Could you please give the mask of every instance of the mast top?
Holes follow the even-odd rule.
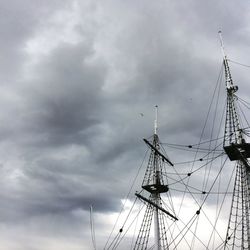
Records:
[[[222,35],[222,31],[218,31],[219,35],[221,44],[221,48],[223,56],[223,62],[225,70],[226,83],[226,87],[228,92],[228,94],[232,95],[233,94],[238,90],[238,86],[235,86],[233,82],[230,70],[228,63],[227,54],[226,56],[223,40]]]
[[[223,55],[223,59],[227,59],[224,46],[222,35],[222,31],[217,32],[219,33],[220,40],[222,53]]]
[[[155,115],[154,130],[154,134],[157,135],[158,125],[158,105],[155,105]]]

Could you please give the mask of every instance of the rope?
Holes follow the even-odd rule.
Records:
[[[164,146],[164,144],[168,146],[173,146],[188,147],[198,146],[200,145],[212,142],[212,141],[216,141],[224,138],[224,136],[223,136],[216,138],[205,141],[199,142],[201,143],[187,145],[183,144],[177,144],[165,142],[160,143],[163,144]],[[250,106],[250,103],[249,104]]]
[[[138,212],[135,216],[131,223],[130,224],[127,228],[127,229],[121,238],[121,233],[123,232],[123,228],[125,224],[124,222],[124,224],[121,228],[119,232],[119,238],[117,238],[115,243],[112,249],[116,249],[119,245],[131,227],[135,221],[137,218],[138,220],[138,217],[143,208],[143,206],[141,206]],[[136,198],[133,205],[130,210],[129,214],[126,219],[125,221],[127,221],[128,218],[132,211],[134,206],[137,199],[138,198]]]
[[[223,66],[222,64],[220,71],[219,76],[218,75],[216,86],[213,93],[211,102],[209,106],[205,121],[204,125],[202,129],[199,141],[197,145],[199,147],[203,137],[205,130],[208,119],[211,109],[213,101],[215,96],[215,92],[219,83],[219,79],[221,78]],[[177,214],[178,217],[181,211],[184,200],[186,193],[187,192],[184,192],[182,197],[181,204],[179,210]],[[194,157],[194,162],[193,160],[192,166],[189,172],[192,173],[193,171],[194,163],[196,159],[198,152],[198,150],[197,150]],[[187,187],[187,186],[185,186],[185,190],[189,191]],[[187,185],[188,185],[189,182],[189,178],[187,181]],[[194,198],[193,195],[192,194],[190,195]],[[194,199],[196,203],[197,202],[196,199]]]
[[[235,64],[246,67],[250,68],[250,65],[243,64],[232,60],[230,59],[227,60]]]
[[[190,228],[195,221],[195,218],[198,218],[194,216],[198,215],[197,216],[199,215],[201,210],[202,210],[203,205],[204,205],[207,198],[213,187],[216,182],[216,181],[222,170],[225,165],[226,160],[225,160],[218,174],[213,182],[213,183],[210,188],[210,189],[207,194],[203,201],[199,207],[199,209],[196,213],[191,219],[187,225],[191,222],[192,219],[194,219],[194,220],[191,224],[188,229],[190,229]],[[222,240],[223,240],[219,233],[211,222],[207,215],[206,215],[203,210],[203,212],[204,214],[210,224],[211,224],[215,231]],[[182,239],[182,237],[177,244],[177,246],[179,245]],[[188,230],[187,230],[184,235],[187,234]],[[199,210],[199,214],[198,212]]]
[[[234,172],[235,170],[235,166],[237,165],[235,165],[233,170],[229,179],[229,182],[227,186],[226,191],[224,196],[220,207],[216,217],[214,226],[216,226],[219,218],[219,216],[222,210],[223,205],[225,201],[226,195],[231,194],[233,193],[229,192],[228,191],[231,184],[231,182],[233,179]],[[210,242],[211,241],[212,235],[215,232],[212,232],[210,238],[208,242],[208,247]],[[218,205],[218,199],[217,201],[217,207]]]
[[[145,154],[141,164],[133,181],[130,188],[128,193],[125,199],[125,202],[124,202],[122,207],[117,218],[115,223],[110,234],[106,243],[104,247],[104,250],[105,250],[113,233],[116,226],[121,215],[121,214],[124,210],[124,208],[129,197],[131,193],[133,187],[135,183],[141,169],[144,163],[146,156],[148,152],[148,149]],[[114,241],[113,239],[112,243]]]
[[[240,105],[238,105],[239,109],[243,115],[244,119],[247,124],[248,127],[250,127],[250,125],[242,109]]]

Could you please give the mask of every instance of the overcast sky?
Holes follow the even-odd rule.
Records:
[[[159,105],[159,133],[162,141],[192,143],[198,140],[210,97],[220,69],[222,60],[218,31],[222,29],[227,51],[231,59],[250,65],[250,5],[248,1],[218,0],[203,1],[197,0],[80,0],[76,1],[58,0],[0,0],[0,172],[0,250],[92,250],[89,221],[89,206],[93,205],[96,216],[96,237],[99,248],[103,248],[102,241],[113,227],[112,214],[120,210],[121,199],[125,196],[132,179],[144,155],[146,148],[141,139],[153,134],[154,106]],[[240,73],[232,72],[245,94],[249,88],[249,70],[241,69]]]

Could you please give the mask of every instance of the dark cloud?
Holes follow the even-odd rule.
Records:
[[[82,143],[84,131],[90,127],[96,125],[101,122],[98,114],[103,101],[101,90],[105,80],[105,65],[99,62],[95,63],[91,63],[91,58],[94,54],[89,44],[80,43],[76,45],[63,44],[49,55],[49,57],[44,59],[35,69],[36,75],[40,75],[39,83],[34,86],[33,82],[28,85],[27,89],[29,101],[29,105],[36,111],[31,117],[33,130],[46,136],[49,144],[66,143]]]

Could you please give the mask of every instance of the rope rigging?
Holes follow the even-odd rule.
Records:
[[[235,64],[249,68],[250,68],[250,65],[243,64],[232,60],[230,59],[227,60]]]
[[[238,88],[233,83],[228,61],[233,62],[227,59],[221,39],[224,58],[208,109],[198,142],[194,144],[177,144],[160,141],[157,132],[157,112],[155,123],[155,134],[144,141],[147,145],[150,153],[145,173],[142,179],[141,191],[136,194],[136,198],[128,211],[118,232],[107,249],[117,249],[125,236],[134,225],[134,232],[139,231],[136,238],[132,237],[131,246],[132,250],[153,249],[159,250],[168,249],[223,249],[235,249],[239,248],[250,249],[250,218],[249,214],[250,204],[250,165],[247,159],[248,144],[243,136],[250,136],[250,125],[244,112],[243,108],[250,109],[250,103],[235,95]],[[166,153],[164,146],[170,149],[178,150],[179,161],[172,163]],[[125,204],[129,198],[142,165],[141,165],[126,198],[117,220],[124,211]],[[221,88],[226,82],[226,102],[221,100]],[[225,212],[229,207],[229,220],[227,225],[224,220]],[[193,159],[184,161],[188,154],[193,154]],[[142,223],[137,227],[139,213],[142,218]],[[105,246],[106,247],[114,230],[115,226]],[[233,197],[230,206],[229,195]],[[140,200],[142,205],[138,206],[137,200]],[[223,70],[226,78],[223,82]],[[234,62],[246,67],[250,66]],[[207,239],[203,238],[206,233]],[[133,208],[137,213],[132,212]]]
[[[146,152],[143,159],[141,164],[139,168],[138,169],[137,173],[130,187],[128,194],[126,195],[125,202],[124,202],[118,215],[115,223],[110,234],[109,235],[109,236],[104,247],[104,250],[105,250],[113,233],[115,228],[117,225],[119,219],[121,215],[124,210],[126,204],[129,199],[129,197],[131,194],[131,192],[139,175],[141,168],[142,168],[148,152],[147,150]]]

